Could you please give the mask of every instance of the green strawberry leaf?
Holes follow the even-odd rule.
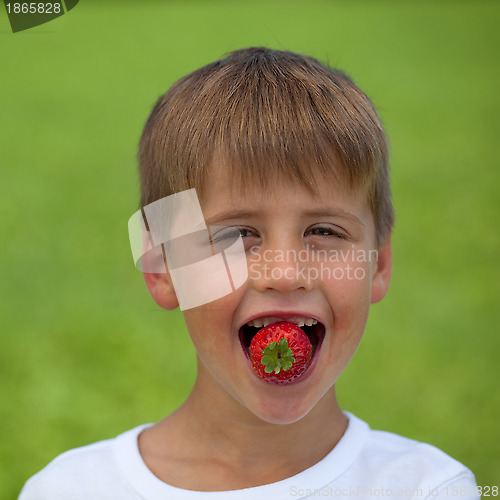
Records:
[[[276,370],[278,370],[276,373],[279,373],[279,368],[277,367],[275,363],[270,363],[265,366],[265,372],[267,373],[271,373]]]
[[[290,369],[295,361],[292,350],[288,347],[288,342],[285,338],[281,338],[278,342],[271,342],[262,351],[263,356],[261,362],[265,367],[265,372],[269,374],[274,371],[277,375],[281,370],[286,371]]]

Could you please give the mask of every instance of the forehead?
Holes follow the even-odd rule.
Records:
[[[244,178],[232,174],[224,164],[212,166],[205,176],[202,188],[199,192],[201,206],[206,217],[222,212],[257,214],[263,215],[277,213],[319,213],[329,210],[350,213],[360,218],[366,218],[370,212],[366,193],[348,187],[345,182],[340,182],[324,176],[320,172],[316,172],[306,180],[294,179],[271,171],[269,178],[263,179],[248,176]]]

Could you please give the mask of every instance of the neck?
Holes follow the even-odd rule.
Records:
[[[198,453],[204,449],[208,455],[215,452],[219,457],[226,457],[228,463],[244,465],[256,464],[264,462],[268,464],[290,464],[290,457],[297,457],[294,467],[297,473],[315,464],[330,452],[342,436],[347,426],[347,421],[338,404],[334,386],[328,391],[308,414],[298,421],[290,424],[277,424],[263,421],[225,392],[210,390],[211,378],[200,376],[201,365],[197,380],[190,395],[182,407],[172,416],[178,423],[182,422],[188,436],[198,448]],[[263,460],[263,449],[265,449],[265,460]]]

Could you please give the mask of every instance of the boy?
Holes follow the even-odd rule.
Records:
[[[370,100],[344,75],[299,54],[256,48],[240,50],[181,79],[160,99],[147,121],[140,144],[141,210],[137,215],[142,225],[138,263],[152,297],[161,308],[174,309],[180,305],[197,354],[197,379],[190,395],[179,409],[155,425],[144,425],[109,440],[64,453],[26,483],[20,500],[49,499],[277,499],[325,496],[428,498],[477,498],[474,476],[469,470],[434,447],[385,432],[374,431],[355,416],[339,409],[334,385],[361,341],[370,305],[383,299],[390,281],[392,259],[390,239],[393,217],[388,177],[388,154],[385,134]]]

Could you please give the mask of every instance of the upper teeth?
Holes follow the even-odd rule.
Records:
[[[247,324],[248,326],[260,328],[261,327],[265,327],[273,323],[280,321],[286,321],[281,318],[275,317],[265,317],[249,321]],[[315,319],[312,318],[298,317],[286,320],[295,324],[300,327],[307,326],[311,326],[316,324],[319,322]]]

